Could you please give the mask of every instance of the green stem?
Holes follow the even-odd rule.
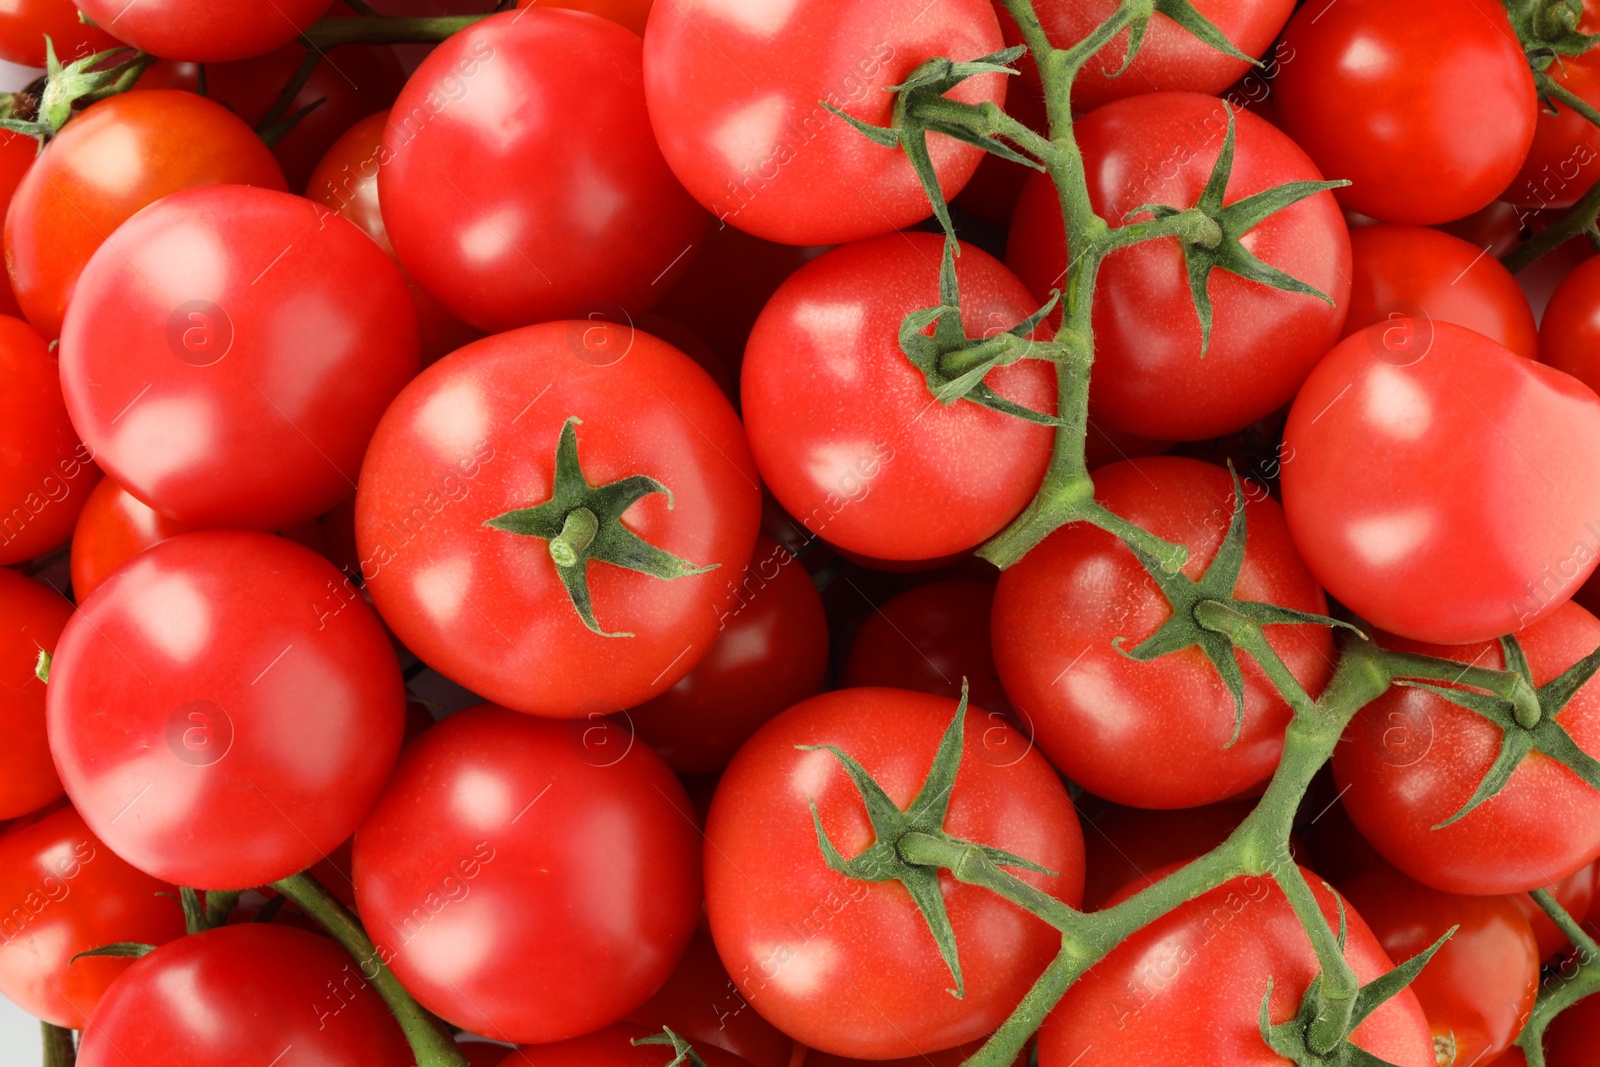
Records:
[[[73,1067],[76,1062],[76,1052],[73,1031],[41,1020],[41,1027],[43,1042],[43,1067]]]
[[[1476,666],[1452,660],[1376,647],[1373,653],[1382,659],[1385,669],[1392,678],[1444,682],[1488,691],[1510,702],[1519,721],[1535,725],[1542,716],[1537,694],[1527,679],[1517,672]]]
[[[1550,918],[1571,943],[1587,959],[1600,960],[1600,946],[1580,924],[1571,917],[1547,889],[1535,889],[1530,894],[1533,900]]]
[[[1314,1052],[1325,1056],[1340,1046],[1350,1030],[1359,983],[1302,870],[1296,864],[1284,864],[1273,872],[1274,879],[1284,893],[1308,935],[1318,959],[1321,1009],[1307,1028],[1306,1045]]]
[[[308,874],[303,873],[272,883],[271,888],[293,902],[339,942],[358,963],[362,977],[377,990],[401,1026],[416,1057],[416,1067],[467,1067],[467,1061],[457,1046],[432,1015],[417,1002],[380,959],[376,948],[358,921],[335,899]]]
[[[1262,669],[1279,693],[1285,698],[1297,715],[1312,716],[1318,714],[1315,704],[1267,640],[1261,625],[1232,609],[1226,602],[1203,600],[1194,607],[1195,620],[1204,628],[1228,637],[1231,643],[1251,657]]]
[[[323,52],[342,45],[364,44],[437,43],[491,15],[483,14],[421,18],[375,16],[351,18],[324,18],[310,26],[301,39],[315,52]]]
[[[908,832],[896,843],[897,851],[906,862],[923,866],[946,868],[959,882],[982,886],[1035,915],[1064,933],[1082,929],[1083,914],[996,865],[976,845],[964,844],[920,832]]]
[[[317,66],[324,57],[322,51],[307,47],[297,69],[269,110],[256,125],[257,132],[262,133],[270,130],[284,117],[293,101],[304,87]]]
[[[1502,257],[1502,263],[1513,273],[1519,272],[1569,240],[1580,235],[1593,226],[1600,211],[1600,182],[1597,182],[1552,225]],[[1571,108],[1595,126],[1600,128],[1600,111],[1556,81],[1545,71],[1534,71],[1537,87],[1552,100]]]

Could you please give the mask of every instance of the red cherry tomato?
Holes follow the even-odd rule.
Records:
[[[72,590],[76,599],[82,602],[118,567],[147,548],[182,533],[191,532],[191,528],[166,517],[145,505],[111,479],[102,479],[89,494],[74,529],[71,545]]]
[[[1341,0],[1338,4],[1304,6],[1288,23],[1283,40],[1294,59],[1284,58],[1271,89],[1284,128],[1329,178],[1349,178],[1354,185],[1338,191],[1341,204],[1383,221],[1425,224],[1454,220],[1482,208],[1508,187],[1526,159],[1534,136],[1538,104],[1527,59],[1501,7],[1476,0],[1419,0],[1398,20],[1387,0]]]
[[[1544,1046],[1546,1067],[1596,1067],[1596,1034],[1600,1032],[1600,999],[1592,995],[1557,1015],[1545,1035]]]
[[[1208,280],[1214,326],[1205,352],[1185,261],[1177,238],[1142,243],[1110,254],[1099,273],[1094,302],[1095,356],[1090,412],[1099,423],[1154,440],[1205,439],[1235,431],[1283,406],[1337,337],[1349,291],[1349,247],[1346,227],[1331,195],[1324,191],[1270,216],[1250,230],[1243,242],[1256,257],[1317,289],[1330,299],[1286,293],[1217,269]],[[1229,110],[1222,100],[1195,94],[1140,95],[1108,105],[1076,124],[1076,134],[1085,159],[1094,210],[1114,224],[1151,203],[1186,209],[1198,203],[1225,140]],[[1067,252],[1058,199],[1047,178],[1030,175],[1015,212],[1006,261],[1041,300],[1063,284]],[[1229,204],[1287,182],[1320,180],[1322,176],[1302,151],[1277,129],[1251,113],[1234,109],[1236,152],[1225,198]]]
[[[1341,336],[1346,337],[1368,326],[1388,323],[1397,316],[1451,322],[1479,332],[1519,355],[1536,360],[1539,352],[1539,333],[1528,300],[1509,271],[1487,249],[1427,227],[1379,224],[1351,230],[1352,280],[1348,311]]]
[[[1592,389],[1600,385],[1600,257],[1592,257],[1581,263],[1566,276],[1551,296],[1539,328],[1539,358],[1545,363],[1574,376]]]
[[[718,619],[718,638],[698,664],[670,689],[626,713],[639,735],[680,774],[718,773],[757,728],[781,711],[820,690],[827,670],[829,637],[821,599],[809,573],[788,550],[762,538],[737,587],[736,600]]]
[[[316,517],[348,495],[378,417],[418,368],[417,329],[402,277],[392,262],[356,227],[301,198],[263,189],[216,185],[173,194],[129,222],[86,268],[65,325],[61,347],[62,381],[69,412],[102,463],[125,488],[161,512],[188,525],[276,529]]]
[[[1360,914],[1391,959],[1399,963],[1424,951],[1452,927],[1459,927],[1410,985],[1430,1024],[1440,1059],[1463,1064],[1487,1063],[1505,1051],[1516,1038],[1533,1007],[1539,984],[1539,960],[1534,933],[1512,899],[1505,896],[1462,896],[1431,889],[1382,864],[1340,885],[1339,890]]]
[[[827,867],[819,847],[811,806],[842,856],[855,857],[873,842],[860,794],[834,756],[824,750],[802,751],[795,746],[833,744],[859,761],[902,810],[919,791],[957,705],[952,699],[888,689],[852,689],[813,697],[772,720],[742,748],[720,781],[707,823],[705,863],[708,916],[719,953],[741,995],[777,1027],[810,1047],[840,1055],[882,1059],[934,1051],[984,1036],[1004,1019],[1060,946],[1056,931],[990,893],[940,876],[964,976],[965,999],[950,996],[951,976],[919,911],[899,883],[853,881]],[[984,746],[985,719],[970,710],[965,723],[965,755],[956,778],[945,828],[954,836],[1008,850],[1058,873],[1054,876],[1016,872],[1031,884],[1075,907],[1082,889],[1082,839],[1069,797],[1047,764],[1036,753],[992,752]]]
[[[992,622],[996,663],[1004,689],[1035,729],[1038,744],[1059,769],[1097,796],[1136,807],[1177,808],[1213,803],[1236,795],[1268,777],[1278,763],[1290,708],[1253,660],[1239,656],[1246,691],[1243,723],[1235,743],[1236,705],[1216,669],[1197,646],[1143,663],[1129,658],[1112,643],[1120,636],[1131,647],[1151,635],[1171,614],[1170,605],[1134,555],[1115,536],[1082,523],[1061,528],[1000,577]],[[1116,514],[1188,549],[1184,574],[1199,579],[1224,540],[1234,504],[1231,476],[1222,468],[1183,457],[1153,457],[1103,468],[1095,474],[1096,498]],[[1235,593],[1240,597],[1319,614],[1327,612],[1324,596],[1291,544],[1280,507],[1255,483],[1245,482],[1248,541]],[[1332,639],[1326,627],[1269,627],[1266,638],[1310,695],[1318,694],[1333,670]],[[1163,774],[1148,773],[1153,758],[1162,760]]]
[[[415,1060],[398,1024],[377,993],[363,980],[359,964],[328,938],[283,925],[248,923],[226,926],[176,940],[135,962],[106,992],[85,1030],[78,1054],[78,1067],[160,1067],[177,1062],[194,1067],[224,1067],[287,1054],[325,1067],[409,1067]]]
[[[640,37],[644,35],[652,0],[517,0],[516,7],[520,9],[535,6],[548,9],[552,8],[567,9],[587,12],[607,18],[624,26]]]
[[[887,233],[929,216],[932,207],[905,153],[876,144],[822,105],[829,104],[873,125],[890,126],[895,97],[883,89],[903,82],[922,62],[938,56],[971,61],[1003,48],[999,25],[987,0],[952,0],[929,6],[922,0],[883,0],[866,7],[848,0],[825,0],[804,4],[731,4],[713,0],[676,0],[655,5],[645,40],[645,86],[653,129],[670,166],[692,195],[718,218],[762,238],[790,244],[834,244]],[[983,153],[974,147],[934,133],[927,143],[945,198],[952,198],[973,174]],[[968,103],[1005,102],[1002,75],[981,75],[959,84],[947,96]]]
[[[56,547],[67,539],[82,507],[101,474],[69,418],[62,395],[57,359],[43,340],[27,323],[9,316],[0,316],[0,467],[0,565],[22,563]]]
[[[1520,764],[1502,790],[1456,822],[1440,827],[1467,803],[1494,762],[1501,743],[1500,727],[1425,690],[1397,686],[1366,706],[1350,724],[1332,762],[1345,807],[1357,827],[1390,863],[1420,882],[1448,892],[1472,894],[1513,893],[1543,887],[1564,878],[1600,857],[1600,795],[1551,758],[1535,750]],[[1537,685],[1543,685],[1600,645],[1600,620],[1570,602],[1517,634]],[[1581,749],[1600,754],[1600,683],[1590,681],[1556,717]],[[1386,638],[1384,644],[1490,668],[1500,668],[1504,661],[1497,641],[1446,647]]]
[[[68,794],[98,836],[137,868],[177,884],[223,889],[254,887],[305,869],[349,836],[382,787],[398,751],[404,717],[404,689],[389,638],[364,602],[338,596],[343,576],[322,558],[281,538],[246,532],[201,532],[176,537],[144,552],[116,572],[74,615],[59,644],[46,696],[51,748]]]
[[[923,375],[900,349],[897,333],[906,314],[938,305],[941,237],[910,232],[861,242],[828,252],[796,272],[770,300],[749,338],[741,388],[751,447],[765,482],[784,508],[814,533],[847,550],[886,560],[929,560],[969,549],[1003,528],[1030,500],[1043,478],[1054,434],[1050,428],[961,399],[948,406],[937,404]],[[968,245],[956,261],[962,291],[963,323],[970,337],[1002,332],[1029,317],[1038,307],[1018,280],[989,254]],[[1054,372],[1043,360],[1025,360],[992,370],[984,380],[1003,397],[1046,414],[1054,413]]]
[[[118,942],[162,944],[185,935],[184,919],[175,888],[134,869],[98,840],[71,806],[65,804],[12,825],[0,834],[0,901],[6,909],[0,927],[0,993],[27,1012],[64,1028],[82,1030],[109,985],[130,966],[131,960],[108,957],[71,958],[77,954]]]
[[[89,107],[64,128],[19,183],[6,215],[4,243],[6,261],[16,298],[29,321],[48,338],[59,337],[67,306],[92,255],[115,230],[140,209],[176,191],[203,185],[237,184],[284,190],[283,174],[267,148],[246,124],[220,105],[193,94],[166,90],[138,90],[114,96]]]
[[[35,674],[40,652],[52,652],[73,611],[71,603],[49,586],[0,567],[0,721],[4,722],[5,754],[0,763],[0,819],[15,818],[32,812],[62,795],[62,786],[51,759],[45,728],[45,687]]]
[[[355,837],[354,870],[359,911],[376,939],[381,957],[422,1004],[456,1025],[503,1040],[557,1042],[614,1023],[644,1003],[667,979],[686,947],[700,911],[699,836],[687,796],[664,763],[642,744],[595,745],[591,728],[529,717],[488,705],[451,715],[408,747],[383,795]]]
[[[82,20],[73,0],[11,0],[0,13],[0,60],[25,67],[42,68],[46,65],[46,37],[50,37],[57,59],[64,65],[102,51],[118,47],[120,42],[103,30]]]
[[[1586,118],[1567,106],[1553,100],[1540,102],[1535,133],[1527,159],[1501,196],[1520,207],[1563,210],[1574,205],[1594,184],[1600,173],[1600,133]],[[1600,55],[1589,53],[1573,56],[1558,56],[1544,70],[1557,84],[1580,97],[1592,107],[1600,105]],[[1577,28],[1589,34],[1600,28],[1595,17],[1597,4],[1587,0]]]
[[[119,0],[74,0],[91,22],[136,48],[167,59],[212,63],[260,56],[286,44],[305,31],[327,7],[329,0],[271,0],[265,4],[250,0],[146,0],[132,5]]]
[[[407,84],[390,115],[378,180],[384,223],[400,261],[416,282],[467,323],[491,331],[595,313],[614,320],[648,310],[673,284],[702,238],[707,217],[678,185],[651,136],[644,104],[639,39],[611,21],[577,12],[533,9],[500,13],[452,36],[432,52]]]
[[[764,1019],[743,998],[724,967],[710,938],[697,932],[683,958],[661,989],[651,999],[628,1016],[627,1021],[658,1033],[666,1025],[700,1049],[709,1044],[735,1054],[754,1067],[789,1067],[795,1042]]]
[[[1136,891],[1152,884],[1151,873],[1200,856],[1225,841],[1255,806],[1250,800],[1174,810],[1156,811],[1114,806],[1092,817],[1085,815],[1086,880],[1083,906],[1089,910],[1097,910],[1123,890]]]
[[[1597,566],[1600,531],[1591,525],[1600,513],[1600,398],[1576,379],[1519,357],[1480,334],[1449,322],[1399,319],[1358,332],[1337,345],[1312,373],[1293,405],[1285,431],[1281,486],[1291,533],[1308,566],[1331,595],[1378,627],[1420,640],[1455,643],[1484,640],[1528,626],[1571,596]]]
[[[0,217],[5,214],[18,186],[38,155],[38,143],[34,138],[9,131],[0,131]],[[21,317],[22,313],[13,290],[8,269],[4,276],[0,278],[0,314]]]

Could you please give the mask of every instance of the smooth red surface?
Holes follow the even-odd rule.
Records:
[[[238,186],[211,186],[173,194],[126,223],[86,268],[67,318],[60,347],[62,382],[69,412],[102,466],[134,495],[164,514],[192,526],[278,529],[316,517],[349,495],[371,434],[387,404],[418,371],[418,331],[402,276],[391,260],[359,229],[299,196]]]
[[[103,478],[89,494],[74,528],[71,545],[72,592],[78,601],[84,600],[118,567],[147,548],[182,533],[191,532],[191,528],[162,515],[130,494],[113,480]]]
[[[622,25],[641,37],[644,35],[652,0],[517,0],[516,7],[520,9],[535,6],[546,8],[558,8],[589,12],[609,19]]]
[[[657,1032],[665,1025],[702,1050],[708,1044],[735,1054],[754,1067],[789,1067],[794,1049],[794,1041],[771,1025],[746,1001],[728,975],[709,936],[697,932],[676,969],[656,995],[627,1016],[629,1022]]]
[[[693,931],[700,911],[699,836],[687,797],[665,764],[641,744],[613,754],[587,748],[583,727],[531,717],[488,705],[451,715],[408,746],[389,785],[355,838],[354,869],[358,906],[382,958],[423,1005],[464,1029],[533,1044],[564,1040],[618,1021],[649,998],[671,974]]]
[[[1551,296],[1540,325],[1539,340],[1539,359],[1545,363],[1577,378],[1592,389],[1600,385],[1600,257],[1591,257],[1578,265],[1562,280]]]
[[[1570,107],[1552,100],[1548,103],[1541,101],[1534,138],[1526,160],[1501,197],[1521,207],[1540,209],[1565,209],[1571,207],[1592,187],[1600,173],[1600,130]],[[1555,82],[1594,107],[1600,104],[1600,55],[1561,56],[1544,69]],[[1588,0],[1577,25],[1582,32],[1592,33],[1600,28],[1594,15],[1600,12],[1600,5]]]
[[[45,728],[45,686],[34,673],[41,652],[53,652],[73,610],[72,603],[49,585],[0,567],[0,717],[6,742],[0,761],[0,819],[16,818],[34,811],[62,795],[62,787],[51,758]]]
[[[43,68],[46,63],[46,35],[51,39],[57,59],[64,65],[119,45],[117,40],[103,30],[82,21],[73,0],[9,0],[0,10],[0,60],[26,67]]]
[[[257,57],[288,43],[315,22],[328,6],[328,0],[142,0],[132,5],[122,0],[76,0],[79,9],[95,23],[131,46],[164,58],[208,63]]]
[[[6,212],[19,184],[38,156],[38,143],[34,138],[8,131],[0,132],[0,217]],[[8,267],[0,281],[0,314],[21,317],[22,313],[13,290]]]
[[[226,890],[256,886],[304,870],[349,836],[382,788],[399,748],[404,719],[404,688],[389,637],[359,596],[340,597],[344,577],[321,557],[282,538],[244,531],[185,534],[151,548],[120,569],[80,606],[58,644],[46,700],[51,748],[68,794],[94,832],[115,852],[142,870],[177,884]]]

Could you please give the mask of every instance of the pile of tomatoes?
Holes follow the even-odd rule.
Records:
[[[0,993],[43,1022],[45,1064],[708,1067],[1359,1063],[1579,1067],[1599,1062],[1600,846],[1600,404],[1600,50],[1597,0],[518,0],[23,0],[0,13],[0,59],[48,70],[0,114],[0,671]]]

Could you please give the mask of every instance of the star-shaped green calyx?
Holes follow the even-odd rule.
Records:
[[[910,836],[946,843],[954,849],[975,848],[995,865],[1054,875],[1044,867],[1004,850],[961,840],[946,833],[944,827],[956,776],[963,754],[968,697],[965,681],[956,714],[943,736],[924,784],[906,809],[902,812],[859,762],[834,745],[798,746],[805,751],[827,751],[837,759],[859,791],[875,836],[874,842],[857,856],[847,859],[835,847],[824,828],[814,800],[811,809],[819,846],[829,868],[850,878],[867,882],[898,881],[904,886],[924,918],[953,979],[952,996],[964,997],[964,982],[953,931],[940,886],[940,866],[911,862],[900,845]]]
[[[1237,48],[1225,35],[1187,0],[1155,0],[1152,13],[1137,18],[1130,23],[1128,42],[1122,65],[1117,71],[1107,72],[1106,77],[1118,77],[1131,66],[1141,48],[1152,14],[1157,13],[1165,15],[1201,42],[1218,51],[1254,66],[1261,66],[1260,61]]]
[[[632,1039],[630,1043],[634,1046],[668,1046],[675,1054],[673,1058],[662,1067],[707,1067],[705,1061],[694,1049],[691,1044],[668,1026],[663,1026],[661,1032],[641,1038]]]
[[[1460,810],[1434,828],[1439,829],[1456,822],[1501,791],[1525,758],[1535,750],[1567,767],[1592,788],[1600,789],[1600,762],[1580,748],[1556,717],[1576,694],[1600,669],[1600,649],[1595,650],[1535,691],[1538,713],[1518,715],[1512,703],[1498,695],[1412,680],[1398,680],[1399,685],[1426,690],[1487,719],[1503,731],[1498,754],[1472,796]],[[1499,638],[1506,669],[1522,676],[1532,686],[1533,680],[1525,654],[1514,635]]]
[[[602,486],[592,486],[580,466],[576,428],[582,421],[573,416],[564,423],[557,444],[551,497],[541,504],[504,513],[486,521],[484,525],[512,533],[545,539],[558,575],[580,617],[591,631],[606,637],[634,636],[628,632],[607,633],[596,620],[589,590],[587,570],[590,561],[610,564],[667,581],[708,572],[719,565],[697,566],[642,540],[622,523],[622,516],[633,503],[656,492],[666,495],[669,510],[673,505],[672,491],[656,479],[636,474]]]

